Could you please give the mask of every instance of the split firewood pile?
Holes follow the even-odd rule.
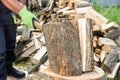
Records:
[[[92,35],[91,39],[87,39],[88,41],[92,43],[91,46],[94,54],[94,61],[95,65],[101,68],[106,72],[108,73],[107,77],[114,79],[116,75],[120,65],[120,41],[120,28],[118,24],[114,22],[109,22],[109,20],[93,9],[92,4],[89,3],[84,1],[78,0],[49,0],[46,5],[46,7],[43,7],[42,4],[41,0],[28,0],[28,3],[27,8],[32,12],[37,15],[41,22],[44,22],[43,28],[44,26],[44,25],[51,22],[52,21],[60,19],[64,19],[75,22],[74,26],[81,26],[85,27],[87,26],[91,26],[92,32],[90,32],[88,31],[90,36],[93,32],[93,37]],[[44,36],[43,32],[41,32],[37,29],[34,30],[30,29],[23,25],[19,25],[17,31],[17,45],[15,51],[15,53],[17,57],[17,59],[15,63],[16,64],[18,65],[20,62],[25,63],[25,61],[27,61],[26,65],[29,64],[31,65],[25,69],[30,73],[38,69],[41,65],[41,64],[48,67],[49,65],[48,55],[46,46]],[[83,30],[86,30],[82,28],[78,28],[76,29],[81,29],[81,32],[84,32],[79,35],[87,36],[83,34],[85,34],[88,32]],[[80,43],[80,44],[85,45],[84,43]],[[82,50],[83,54],[85,49]],[[84,48],[84,46],[81,47]]]

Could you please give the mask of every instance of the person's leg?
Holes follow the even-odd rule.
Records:
[[[14,52],[16,41],[16,27],[17,29],[16,25],[12,24],[8,25],[7,24],[4,28],[4,31],[6,43],[6,55],[7,53],[6,57],[6,61],[7,71],[8,75],[13,75],[11,76],[22,78],[20,77],[25,77],[25,73],[19,71],[14,68],[13,68],[12,64],[15,60],[15,56]]]
[[[0,80],[6,80],[7,74],[7,73],[12,75],[16,77],[24,77],[25,75],[25,73],[17,71],[17,70],[12,67],[12,63],[15,59],[14,51],[16,39],[16,25],[14,25],[14,22],[11,14],[12,12],[8,9],[0,2],[0,12],[1,10],[0,15]],[[17,75],[14,75],[15,74]]]
[[[16,25],[12,24],[11,25],[7,25],[4,27],[4,31],[6,44],[6,65],[12,64],[15,60],[16,58],[14,52],[16,41]]]
[[[4,35],[3,24],[2,26],[0,22],[0,80],[7,80],[7,74],[6,70],[5,61],[6,51],[5,53],[6,49],[5,47],[7,47],[5,45],[5,40]]]

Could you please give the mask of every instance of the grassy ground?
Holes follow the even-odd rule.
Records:
[[[116,7],[112,7],[110,6],[107,8],[103,7],[99,5],[94,2],[93,6],[95,10],[102,14],[104,16],[109,19],[109,22],[112,22],[113,21],[120,25],[120,6]]]

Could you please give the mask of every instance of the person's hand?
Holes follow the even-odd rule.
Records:
[[[39,22],[39,19],[33,14],[25,8],[24,7],[21,11],[20,9],[19,15],[21,18],[24,24],[29,27],[33,29],[34,27],[35,29],[34,22],[35,21]]]

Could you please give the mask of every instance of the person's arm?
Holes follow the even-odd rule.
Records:
[[[9,9],[17,14],[19,13],[22,8],[23,10],[23,6],[21,6],[17,0],[1,0],[2,3]]]
[[[24,24],[30,28],[39,28],[37,29],[42,30],[41,24],[40,26],[35,26],[34,23],[35,25],[34,21],[35,22],[39,23],[40,22],[38,18],[33,14],[21,5],[20,5],[19,1],[20,1],[22,0],[16,1],[18,0],[1,0],[2,3],[9,9],[20,16]]]
[[[20,2],[25,5],[27,1],[28,0],[17,0]]]

